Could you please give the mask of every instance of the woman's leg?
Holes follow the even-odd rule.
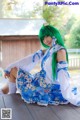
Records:
[[[10,76],[9,81],[15,83],[16,83],[17,71],[19,70],[15,67],[13,68],[12,68],[10,72]]]
[[[16,67],[15,67],[11,69],[10,73],[10,77],[8,78],[9,80],[8,84],[2,88],[3,95],[4,94],[8,94],[8,91],[11,95],[11,93],[15,93],[16,91],[16,83],[17,71],[18,71]]]
[[[5,94],[7,94],[9,91],[9,87],[7,83],[2,89],[2,93]]]

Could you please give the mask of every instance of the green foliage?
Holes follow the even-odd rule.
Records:
[[[68,19],[66,24],[62,26],[61,33],[63,37],[64,41],[67,47],[68,46],[69,47],[70,46],[70,42],[69,38],[70,34],[70,31],[72,27],[75,22],[76,18],[73,14],[69,19]]]
[[[58,7],[60,6],[48,5],[43,5],[45,4],[41,5],[38,1],[33,4],[33,10],[29,10],[25,9],[24,11],[24,4],[25,4],[23,0],[12,0],[11,2],[7,0],[0,0],[2,4],[1,7],[2,7],[2,11],[1,12],[3,11],[3,17],[7,17],[10,18],[15,17],[15,18],[17,17],[30,19],[33,18],[33,19],[36,18],[34,19],[39,18],[43,18],[49,23],[57,27],[58,27],[59,30],[65,23],[66,20],[67,22],[67,18],[68,8],[67,6]],[[19,4],[18,11],[19,12],[15,12],[17,7],[15,6],[18,6]],[[49,1],[47,0],[43,0],[43,4],[45,1]],[[59,1],[61,0],[56,0]]]
[[[62,27],[62,33],[64,36],[70,33],[71,28],[73,25],[76,19],[76,18],[73,14],[68,20],[66,24]]]
[[[51,0],[43,0],[43,4],[44,5],[41,5],[38,1],[33,4],[33,10],[29,10],[25,9],[24,11],[23,7],[24,9],[24,0],[12,0],[11,2],[7,0],[0,0],[0,17],[3,18],[11,18],[13,17],[18,18],[22,18],[33,19],[42,18],[46,20],[47,22],[56,27],[60,30],[61,35],[62,35],[66,45],[67,45],[68,48],[79,48],[80,46],[80,19],[80,17],[78,21],[76,21],[76,18],[73,14],[70,18],[69,13],[69,6],[63,6],[65,5],[61,6],[47,5],[44,4],[46,2],[44,1],[49,1]],[[15,6],[18,6],[19,4],[18,12],[15,12],[17,7]],[[65,1],[63,0],[56,0],[59,1]]]
[[[19,0],[11,0],[13,1],[5,0],[0,0],[0,7],[1,11],[0,16],[2,18],[11,17],[12,15],[13,10],[15,5],[18,4]]]
[[[39,4],[41,3],[37,1],[34,5],[33,3],[33,10],[30,11],[29,9],[29,11],[25,10],[26,11],[21,11],[21,13],[20,14],[16,14],[17,16],[18,17],[32,19],[42,18],[46,20],[46,21],[52,25],[53,25],[59,29],[61,29],[61,27],[65,24],[66,24],[68,16],[67,13],[68,15],[68,11],[69,11],[67,6],[62,6],[62,7],[51,5],[53,6],[49,5],[45,5],[45,3],[44,5],[45,1],[49,1],[47,0],[43,0],[43,5]],[[61,0],[57,0],[59,1]]]
[[[45,5],[43,6],[43,12],[42,15],[44,19],[46,20],[47,22],[50,23],[51,25],[54,25],[56,27],[61,30],[62,27],[66,24],[68,18],[68,12],[69,12],[69,10],[67,6],[62,6],[60,7],[60,6],[54,6],[54,5]],[[46,0],[43,0],[45,2]],[[60,1],[60,0],[57,0],[57,1]],[[47,0],[48,1],[48,0]]]
[[[80,17],[73,25],[71,28],[67,42],[68,47],[71,48],[80,48]]]
[[[3,11],[2,7],[3,5],[2,4],[3,0],[0,0],[0,18],[4,17],[3,16]]]
[[[33,19],[42,18],[42,7],[38,2],[34,4],[33,5],[33,10],[32,11],[28,10],[30,11],[25,11],[21,12],[21,14],[17,16],[24,18]]]

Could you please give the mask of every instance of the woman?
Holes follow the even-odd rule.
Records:
[[[64,43],[58,30],[52,26],[50,25],[43,25],[40,30],[39,33],[39,38],[42,45],[47,49],[45,53],[41,50],[40,50],[33,54],[17,62],[10,65],[5,71],[5,77],[8,77],[9,79],[9,87],[4,87],[6,88],[1,91],[4,93],[8,93],[9,91],[9,94],[17,92],[16,91],[16,85],[18,90],[19,89],[21,96],[24,101],[28,103],[37,103],[37,104],[46,106],[49,104],[55,105],[62,104],[68,104],[69,102],[77,106],[80,106],[80,95],[77,88],[76,87],[72,88],[70,84],[70,77],[68,71],[68,56],[67,51],[64,45]],[[41,61],[41,71],[33,75],[29,73],[38,62],[40,59]]]

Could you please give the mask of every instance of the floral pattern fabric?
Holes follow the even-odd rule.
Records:
[[[45,78],[46,74],[45,70],[41,70],[41,71],[33,75],[28,72],[23,71],[21,68],[20,68],[18,72],[17,83],[17,87],[20,91],[20,93],[25,102],[30,103],[35,103],[39,102],[45,104],[50,104],[55,105],[62,104],[66,104],[69,102],[65,99],[64,99],[61,93],[60,86],[59,84],[48,84],[45,82]]]

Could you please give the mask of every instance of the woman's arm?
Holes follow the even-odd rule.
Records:
[[[66,60],[66,52],[63,48],[62,50],[58,51],[57,56],[57,62],[58,60],[57,67],[57,74],[59,81],[62,94],[64,98],[74,105],[79,106],[80,106],[80,93],[78,89],[78,87],[74,86],[71,85],[70,81],[72,81],[68,71],[68,64]]]
[[[37,52],[34,53],[25,57],[23,59],[21,59],[9,65],[9,66],[5,69],[5,73],[9,74],[12,68],[16,67],[16,68],[22,68],[23,70],[28,71],[32,70],[36,64],[39,62],[39,60],[42,58],[43,55],[42,55],[42,51],[41,50],[38,50]],[[34,59],[33,59],[34,58]],[[33,61],[34,60],[34,61]]]
[[[57,62],[64,61],[66,61],[66,51],[63,49],[62,49],[58,51],[57,54]]]

